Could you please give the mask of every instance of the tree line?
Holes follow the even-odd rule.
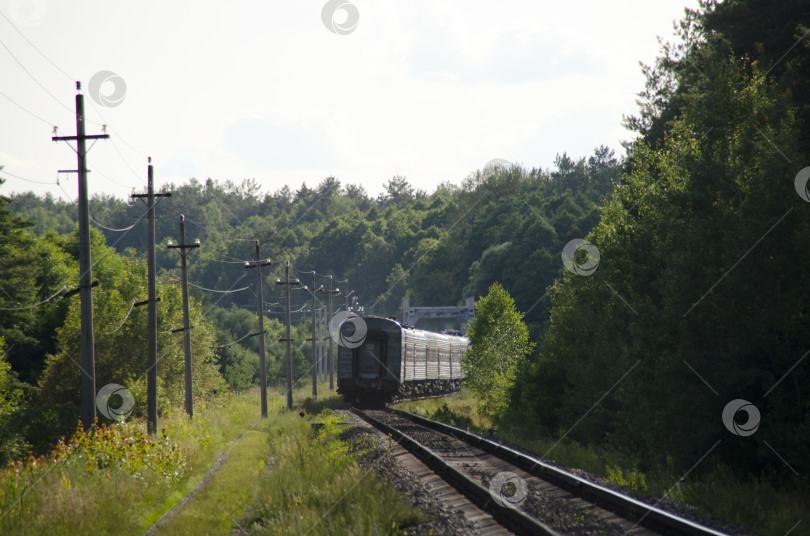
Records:
[[[261,195],[257,181],[195,181],[171,186],[172,196],[158,202],[157,239],[160,245],[177,238],[177,220],[184,213],[189,239],[200,238],[203,247],[189,254],[195,390],[201,396],[223,389],[245,389],[258,383],[258,338],[244,336],[257,331],[255,284],[242,262],[251,259],[253,239],[276,263],[266,270],[268,373],[270,383],[281,383],[286,376],[282,323],[281,292],[274,280],[283,278],[283,265],[290,259],[297,277],[312,269],[348,281],[368,313],[398,317],[402,298],[408,295],[418,305],[457,304],[469,295],[483,295],[490,284],[501,280],[511,291],[527,290],[520,303],[530,307],[530,291],[539,297],[559,271],[557,253],[570,238],[584,235],[598,220],[599,204],[610,190],[621,164],[609,149],[600,146],[589,159],[559,156],[553,170],[527,169],[515,165],[491,167],[472,173],[459,187],[444,183],[429,194],[414,189],[403,176],[389,179],[382,194],[373,199],[362,188],[327,177],[315,189],[303,185],[294,193],[288,188]],[[0,323],[11,368],[4,399],[17,401],[0,426],[6,426],[4,437],[20,439],[5,449],[7,460],[33,449],[41,453],[59,437],[72,431],[79,399],[79,299],[57,297],[40,305],[19,311],[0,311]],[[137,400],[145,400],[145,311],[132,305],[144,298],[146,290],[144,207],[139,202],[99,194],[90,201],[94,277],[101,284],[94,290],[97,384],[120,383],[132,391]],[[0,307],[34,304],[76,284],[78,249],[75,203],[25,192],[2,199],[2,223],[15,230],[3,236],[9,248],[7,265],[0,266],[10,294],[0,294]],[[161,411],[171,411],[182,399],[182,339],[170,331],[181,325],[177,254],[158,246],[159,395]],[[309,369],[309,319],[303,311],[293,315],[294,371],[296,379]],[[546,307],[542,303],[530,315],[537,333],[541,331]],[[308,301],[303,292],[293,296],[294,310]]]

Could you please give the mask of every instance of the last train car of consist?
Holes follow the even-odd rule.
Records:
[[[463,376],[462,357],[468,345],[467,337],[426,331],[403,326],[393,319],[370,316],[350,316],[339,327],[338,361],[337,372],[338,391],[346,401],[357,403],[366,402],[385,402],[389,400],[438,396],[459,390]]]

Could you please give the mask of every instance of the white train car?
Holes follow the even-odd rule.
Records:
[[[377,401],[443,395],[458,390],[463,377],[462,358],[469,342],[466,337],[445,334],[403,327],[393,319],[374,317],[359,317],[346,321],[340,329],[350,331],[345,339],[353,342],[340,344],[338,354],[338,391],[348,401]],[[353,337],[359,325],[364,332],[361,337]]]

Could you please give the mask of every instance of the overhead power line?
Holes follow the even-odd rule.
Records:
[[[46,88],[23,64],[0,38],[0,44],[11,56],[15,61],[32,80],[44,91],[62,107],[72,113],[73,111]]]
[[[101,333],[104,335],[111,335],[115,333],[119,330],[120,330],[129,317],[134,307],[137,302],[133,301],[129,310],[124,318],[118,326],[113,330],[109,332],[107,332]]]
[[[42,305],[52,300],[56,297],[63,292],[67,291],[67,288],[64,284],[56,293],[44,300],[35,304],[30,305],[11,308],[0,308],[0,310],[9,311],[14,311],[31,309]]]
[[[71,81],[77,80],[70,75],[41,50],[29,39],[20,30],[8,17],[5,13],[0,12],[0,14],[6,21],[26,42],[29,46],[33,49],[54,68]],[[12,57],[29,76],[47,93],[62,106],[71,112],[73,111],[52,94],[22,63],[0,39],[0,44],[7,50]],[[50,125],[55,124],[45,120],[19,104],[5,94],[0,93],[14,104],[37,119]],[[123,162],[142,183],[143,179],[139,174],[135,172],[131,166],[120,152],[113,141],[113,146],[116,151]],[[130,144],[116,131],[119,140],[123,143],[130,149],[141,157],[145,158],[148,156],[135,148]],[[108,123],[105,118],[91,100],[89,103],[94,110],[104,123]],[[85,121],[99,125],[104,124],[90,120],[88,117]]]
[[[239,289],[229,290],[220,290],[210,289],[188,282],[189,285],[194,287],[208,292],[223,293],[223,294],[232,293],[243,291],[250,288],[247,286]]]
[[[0,90],[0,95],[1,95],[13,104],[19,108],[23,111],[42,122],[50,126],[54,126],[54,123],[46,120],[40,116],[29,110],[1,91]]]
[[[139,219],[129,227],[118,229],[108,227],[101,224],[92,218],[93,217],[88,216],[90,221],[99,227],[108,231],[113,232],[123,232],[128,231],[135,227],[142,219]]]
[[[238,343],[254,334],[253,333],[249,333],[237,339],[232,341],[232,342],[219,346],[220,349],[225,348]]]
[[[40,181],[36,180],[28,179],[12,173],[0,169],[0,173],[8,175],[17,179],[32,183],[41,184],[51,185],[55,185],[56,183],[55,181],[51,182]]]
[[[29,40],[17,27],[1,10],[0,14],[17,33],[38,53],[49,63],[71,81],[76,79],[67,73],[54,62]]]

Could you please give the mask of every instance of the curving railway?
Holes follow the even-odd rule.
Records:
[[[479,534],[539,534],[547,536],[567,535],[644,536],[728,536],[723,532],[710,528],[597,484],[545,463],[538,459],[463,429],[394,409],[362,410],[353,406],[352,412],[392,439],[427,466],[431,471],[423,471],[422,477],[441,477],[457,494],[450,494],[455,508],[470,511],[478,508],[489,516],[480,528]]]

